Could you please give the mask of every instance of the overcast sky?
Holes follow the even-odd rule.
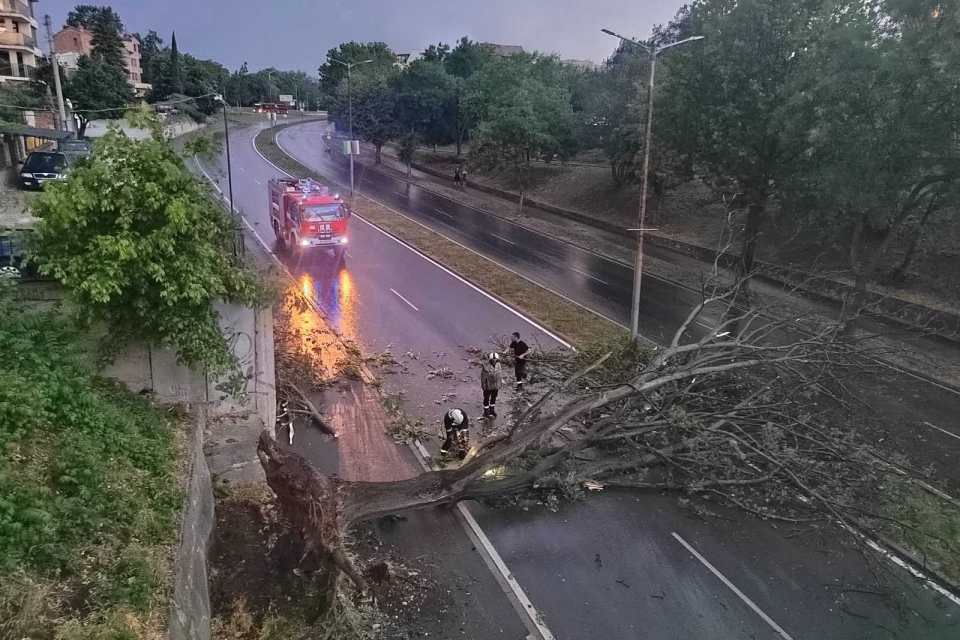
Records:
[[[439,41],[451,43],[465,35],[472,40],[524,46],[524,50],[557,53],[563,58],[590,59],[599,63],[613,51],[615,40],[599,32],[604,27],[630,36],[647,37],[653,24],[667,22],[684,2],[678,0],[439,0],[115,0],[110,3],[121,16],[128,31],[144,33],[153,28],[169,43],[170,32],[176,30],[179,48],[198,57],[215,59],[234,71],[246,60],[252,70],[272,66],[282,69],[301,69],[313,74],[329,49],[345,41],[384,41],[396,52],[419,50]],[[34,6],[36,17],[51,14],[55,31],[59,29],[77,0],[39,0]]]

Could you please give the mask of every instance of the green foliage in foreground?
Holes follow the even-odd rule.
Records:
[[[221,333],[215,303],[219,300],[257,305],[265,303],[266,291],[233,253],[233,222],[210,196],[207,187],[186,171],[183,159],[158,136],[137,142],[114,130],[98,143],[93,159],[80,165],[65,183],[49,185],[32,203],[33,212],[41,219],[35,234],[32,251],[41,273],[56,278],[69,290],[78,308],[92,319],[106,322],[113,347],[133,338],[176,348],[181,362],[189,365],[206,364],[212,374],[225,374],[235,362]]]
[[[59,311],[37,312],[24,308],[7,286],[0,286],[0,401],[0,586],[0,634],[19,632],[15,637],[39,637],[34,626],[59,617],[61,603],[69,598],[73,605],[100,619],[115,608],[144,613],[161,600],[168,546],[176,541],[176,521],[182,498],[174,473],[178,452],[175,437],[176,415],[151,406],[149,402],[87,372],[77,346],[83,339]],[[56,596],[41,586],[57,580]]]

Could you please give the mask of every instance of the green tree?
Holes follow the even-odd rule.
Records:
[[[208,193],[208,189],[186,170],[183,160],[158,136],[142,141],[133,141],[118,131],[111,131],[98,143],[95,157],[78,167],[67,182],[50,186],[30,204],[39,220],[31,250],[42,274],[57,278],[88,316],[106,323],[115,344],[134,338],[177,349],[179,359],[186,364],[206,364],[215,375],[227,372],[235,361],[221,333],[215,303],[220,300],[249,303],[256,301],[261,292],[254,279],[230,250],[234,223]]]
[[[103,7],[94,15],[95,20],[91,27],[92,35],[91,41],[92,49],[91,56],[126,72],[124,45],[122,38],[123,34],[123,25],[118,14],[109,7]]]
[[[382,146],[396,135],[395,97],[385,77],[363,75],[353,79],[352,84],[353,114],[353,123],[355,134],[359,137],[374,145],[376,152],[376,163],[380,165]],[[334,108],[337,113],[346,113],[348,109],[348,99],[346,82],[338,90]]]
[[[120,115],[119,109],[126,106],[133,98],[132,88],[127,82],[125,72],[118,67],[93,58],[84,56],[80,59],[76,75],[65,84],[64,93],[72,101],[79,121],[79,136],[83,136],[90,119]],[[119,110],[114,112],[103,110]]]
[[[141,37],[138,33],[133,35],[140,41],[140,46],[142,77],[143,82],[149,84],[154,81],[154,77],[153,62],[161,53],[164,49],[164,42],[154,30],[150,30],[145,37]]]
[[[360,63],[366,60],[374,60],[369,64],[365,64],[355,69],[354,73],[359,72],[372,75],[387,76],[393,73],[396,56],[384,42],[374,42],[363,44],[351,41],[329,50],[327,54],[327,60],[319,67],[320,91],[326,98],[331,100],[335,97],[337,88],[341,81],[345,79],[347,74],[347,68],[341,64],[335,63],[328,59],[333,58],[345,63]]]
[[[422,54],[421,59],[426,62],[433,63],[442,64],[449,55],[451,50],[449,45],[441,43],[436,44],[438,45],[430,45]]]
[[[0,87],[0,123],[11,124],[24,124],[23,110],[15,107],[32,108],[40,108],[44,103],[33,88],[24,87],[17,83],[2,83]]]
[[[461,78],[466,79],[481,69],[484,63],[490,56],[479,44],[470,40],[464,36],[460,40],[457,45],[442,61],[448,73]]]
[[[402,133],[416,133],[429,144],[433,144],[441,140],[447,127],[450,101],[453,87],[452,79],[439,65],[422,61],[415,61],[402,73],[392,78],[391,83],[395,96],[397,125]],[[411,174],[411,158],[407,163],[407,174]]]
[[[663,54],[662,92],[657,98],[654,128],[655,136],[662,136],[675,150],[703,163],[724,179],[733,182],[744,210],[740,267],[743,273],[752,272],[758,241],[767,218],[768,203],[780,184],[795,172],[807,142],[792,134],[778,115],[790,98],[792,87],[820,33],[821,0],[699,0],[682,12],[670,31],[675,34],[699,34],[705,40]]]
[[[184,93],[183,80],[183,74],[181,64],[180,56],[177,44],[175,32],[173,32],[171,41],[170,52],[170,79],[173,92],[180,94]]]
[[[86,5],[77,5],[74,9],[69,12],[65,24],[71,27],[91,29],[99,22],[112,21],[116,21],[117,30],[122,33],[124,29],[123,25],[118,16],[110,6]]]
[[[849,266],[855,277],[856,293],[852,306],[855,311],[862,305],[867,283],[887,274],[902,278],[926,222],[955,198],[960,177],[960,56],[960,7],[927,0],[885,0],[869,11],[856,11],[857,4],[839,8],[824,20],[825,37],[810,55],[810,63],[794,87],[793,99],[784,111],[783,119],[805,142],[802,170],[785,184],[790,209],[829,239],[846,241]]]
[[[522,213],[524,199],[532,174],[532,161],[537,159],[550,160],[557,156],[562,159],[572,156],[576,149],[572,134],[573,117],[569,90],[556,80],[556,69],[547,68],[557,62],[538,55],[519,54],[494,60],[484,65],[479,84],[485,97],[482,107],[480,126],[470,155],[473,162],[488,170],[509,171],[516,183],[520,196],[518,210]]]

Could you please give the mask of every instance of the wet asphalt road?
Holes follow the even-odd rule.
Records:
[[[629,325],[633,269],[609,258],[557,240],[363,166],[355,166],[357,189],[456,241],[621,324]],[[921,467],[932,464],[941,478],[960,490],[960,392],[891,369],[882,376],[863,376],[848,379],[849,387],[888,424],[877,424],[892,449],[906,453]],[[699,299],[698,293],[647,272],[643,277],[639,332],[657,343],[670,338]],[[334,150],[327,154],[322,136],[328,123],[317,122],[284,130],[277,137],[282,148],[301,162],[348,183],[349,172],[346,160]],[[707,325],[698,323],[689,330],[689,337],[701,338]],[[712,319],[708,312],[703,318],[708,324]]]
[[[565,507],[555,516],[539,507],[492,512],[475,504],[472,508],[491,540],[558,638],[773,638],[782,636],[671,535],[675,532],[695,548],[766,615],[794,638],[877,638],[881,628],[893,630],[886,637],[917,638],[956,638],[958,608],[921,589],[905,597],[931,623],[916,615],[901,616],[881,597],[843,589],[861,589],[872,582],[869,571],[836,531],[815,540],[807,536],[786,540],[793,528],[776,529],[752,519],[741,522],[720,520],[708,525],[677,508],[675,498],[611,494],[591,497],[586,504]],[[514,313],[368,225],[355,218],[345,268],[340,269],[322,252],[283,259],[346,336],[374,355],[388,349],[402,364],[383,376],[386,391],[403,393],[405,410],[431,427],[448,406],[462,406],[474,417],[479,407],[478,382],[463,347],[489,345],[488,338],[518,330],[526,336],[535,335],[548,347],[557,343]],[[267,211],[266,180],[280,173],[255,153],[252,143],[256,128],[233,133],[234,191],[237,206],[268,246],[273,246]],[[416,540],[449,536],[449,526],[431,529],[429,516],[416,520]],[[452,377],[430,376],[430,371],[449,366]],[[503,603],[485,602],[486,611],[503,611]],[[464,637],[483,637],[486,630],[472,629]],[[496,597],[496,589],[485,589],[488,599]]]

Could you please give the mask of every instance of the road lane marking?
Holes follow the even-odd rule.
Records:
[[[872,540],[845,524],[839,523],[842,528],[859,537],[872,549],[923,582],[925,586],[935,591],[955,604],[960,606],[960,597],[951,592],[935,582],[923,573],[896,555],[885,549]]]
[[[408,199],[410,199],[410,197],[409,196],[397,191],[392,192],[394,193]]]
[[[960,440],[960,435],[958,435],[934,425],[929,422],[924,421],[923,424],[924,424],[947,435]]]
[[[572,271],[584,276],[609,286],[609,283],[593,276],[577,269],[572,267],[570,267]]]
[[[246,218],[235,206],[233,211],[238,215],[245,225],[261,245],[271,258],[281,266],[283,266],[276,254],[271,250],[266,242],[258,233]],[[220,194],[226,200],[222,190],[207,173],[204,169],[196,156],[194,156],[195,163],[199,169],[210,183]]]
[[[495,576],[499,575],[506,587],[510,590],[517,601],[516,606],[521,607],[527,618],[527,626],[531,631],[536,630],[542,640],[555,640],[555,637],[543,621],[543,617],[534,606],[525,593],[523,589],[505,563],[468,508],[463,502],[458,502],[457,508],[463,519],[463,525],[468,534],[474,541],[478,549],[484,551],[481,555],[488,567]],[[414,454],[424,471],[432,471],[426,461],[431,456],[417,437],[409,445]]]
[[[246,172],[246,169],[245,171],[244,167],[241,166],[239,167],[242,172]]]
[[[353,259],[353,257],[349,252],[345,252],[345,255],[351,259]]]
[[[792,637],[767,615],[748,597],[741,591],[689,544],[675,532],[672,532],[672,536],[678,541],[693,555],[730,589],[771,627],[786,640],[793,640]]]
[[[454,272],[407,243],[363,218],[358,214],[354,213],[354,218],[366,224],[375,230],[393,240],[433,265],[502,307],[536,329],[553,339],[558,343],[567,348],[573,349],[572,345],[519,311]],[[527,277],[494,261],[480,253],[443,235],[439,234],[449,241],[464,249],[500,266],[529,282],[547,290],[575,305],[595,315],[625,328],[625,326]],[[400,212],[367,195],[366,198],[382,206],[408,220],[435,233],[436,231]],[[256,153],[267,163],[279,171],[292,178],[295,176],[277,166],[260,153],[256,146],[254,137],[250,140]],[[275,136],[276,145],[286,154],[290,155],[279,143]]]
[[[441,214],[450,218],[454,218],[455,217],[439,209],[435,209],[436,212]]]
[[[262,186],[262,183],[258,180],[254,178],[254,182],[257,184]]]
[[[420,310],[402,295],[394,289],[390,287],[390,291],[392,292],[408,305],[416,311]]]
[[[490,235],[503,241],[515,246],[516,243],[513,242],[509,240],[498,235],[494,234],[491,233]]]

